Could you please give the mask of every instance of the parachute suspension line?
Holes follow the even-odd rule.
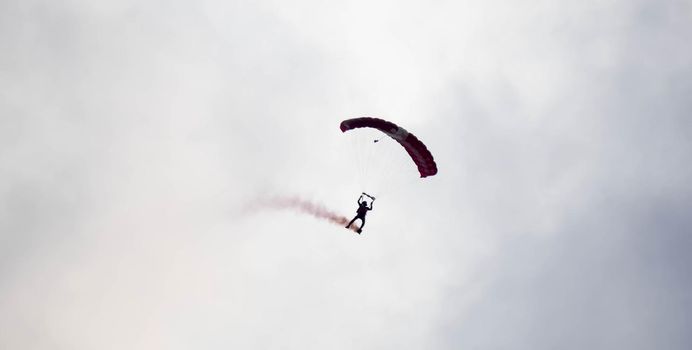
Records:
[[[373,143],[369,142],[369,138],[363,138],[363,143],[366,148],[367,160],[365,161],[366,169],[366,186],[370,187],[375,185],[376,180],[373,176],[378,173],[372,168],[376,167],[376,149]],[[362,191],[372,191],[372,188],[367,188]]]
[[[408,188],[425,180],[420,177],[417,167],[405,152],[401,152],[401,146],[397,141],[390,138],[385,138],[376,143],[377,153],[376,162],[371,162],[372,168],[371,172],[374,172],[379,175],[375,186],[374,195],[378,197],[387,196],[394,192],[398,192],[401,188]]]
[[[355,145],[355,149],[357,154],[357,162],[356,166],[357,170],[357,183],[359,187],[363,188],[366,184],[368,167],[367,166],[367,153],[364,152],[368,151],[364,148],[364,145],[361,139],[357,137],[352,138]]]
[[[361,157],[356,140],[354,138],[350,138],[350,145],[351,143],[349,158],[347,161],[349,162],[346,167],[346,171],[350,171],[351,175],[353,176],[356,183],[360,185],[359,182],[361,179],[361,174],[363,170],[361,167],[361,163],[360,159]],[[355,164],[350,164],[350,162],[355,162]]]
[[[418,175],[411,170],[411,160],[404,158],[401,154],[397,154],[398,149],[393,146],[400,146],[393,140],[391,140],[390,147],[383,151],[384,158],[382,164],[380,174],[382,175],[379,183],[377,196],[381,197],[383,196],[387,197],[393,192],[398,191],[402,187],[404,182],[408,182],[405,179],[416,181],[419,180]]]
[[[394,140],[388,139],[390,140],[382,140],[378,145],[380,157],[380,161],[378,164],[378,174],[382,174],[378,185],[378,192],[383,193],[388,192],[394,172],[394,165],[396,158],[394,152],[395,147],[399,146]]]
[[[382,169],[382,181],[379,192],[383,193],[377,195],[387,195],[392,191],[402,186],[401,179],[404,178],[409,178],[414,181],[418,180],[417,174],[412,170],[411,160],[401,154],[401,152],[397,152],[400,146],[396,141],[390,139],[384,142],[383,146],[386,146],[383,155],[384,155]]]
[[[409,183],[418,182],[423,177],[434,176],[437,172],[437,167],[431,154],[424,144],[415,136],[403,128],[392,123],[378,118],[365,117],[345,120],[340,123],[341,132],[358,129],[351,137],[354,141],[360,175],[362,190],[378,197],[395,187],[403,186],[404,182]],[[375,130],[377,135],[372,135],[368,130]],[[376,186],[371,187],[368,185],[375,185],[371,180],[377,180]],[[377,178],[371,177],[373,173],[378,174]],[[402,146],[406,152],[400,152]],[[393,154],[393,148],[399,152]],[[415,166],[411,165],[412,160]]]
[[[405,181],[407,183],[409,182],[403,179],[409,179],[413,181],[417,181],[420,180],[420,174],[418,173],[416,164],[410,158],[406,152],[397,152],[391,155],[391,160],[386,184],[388,192],[403,186]],[[393,146],[401,147],[400,145],[393,140],[391,141],[397,144]],[[393,147],[391,151],[397,150],[398,151],[399,149]]]
[[[351,136],[352,149],[355,150],[355,160],[356,164],[352,167],[354,175],[356,178],[356,182],[361,191],[366,191],[369,187],[373,185],[371,177],[373,165],[373,158],[375,154],[374,150],[372,146],[371,137],[363,135],[357,133],[357,134]]]
[[[356,139],[359,144],[360,152],[363,157],[361,160],[361,166],[363,170],[361,182],[361,191],[372,191],[375,184],[376,186],[376,182],[372,175],[377,174],[374,170],[376,158],[376,149],[371,141],[370,131],[362,130],[366,133],[355,135],[354,139]]]

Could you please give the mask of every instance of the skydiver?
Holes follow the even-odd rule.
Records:
[[[368,211],[373,210],[372,205],[375,199],[369,196],[372,200],[369,207],[367,201],[363,199],[363,195],[361,195],[357,202],[359,206],[357,210],[357,215],[344,227],[349,228],[356,219],[360,219],[362,223],[360,227],[356,232],[360,234],[365,224],[365,217]]]

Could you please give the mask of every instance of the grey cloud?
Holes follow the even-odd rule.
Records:
[[[686,2],[583,3],[562,7],[549,2],[530,5],[499,1],[479,3],[349,2],[332,9],[316,3],[245,2],[38,2],[5,2],[0,7],[0,255],[0,347],[15,348],[379,348],[663,348],[689,349],[689,267],[690,157],[690,10]],[[399,121],[426,141],[439,163],[440,175],[383,198],[369,218],[367,235],[358,239],[318,221],[286,212],[264,212],[242,218],[236,210],[258,194],[300,194],[345,214],[352,212],[351,177],[338,128],[339,119],[362,114],[379,115]]]

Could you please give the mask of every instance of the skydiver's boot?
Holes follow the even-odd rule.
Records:
[[[360,229],[358,229],[357,232],[359,234],[361,234],[362,230]]]

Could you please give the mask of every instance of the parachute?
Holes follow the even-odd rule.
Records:
[[[417,167],[421,178],[435,175],[438,170],[432,155],[426,146],[415,136],[403,128],[391,122],[376,118],[366,117],[343,120],[340,125],[341,132],[345,132],[353,129],[362,128],[373,128],[379,130],[399,143],[407,152]]]

